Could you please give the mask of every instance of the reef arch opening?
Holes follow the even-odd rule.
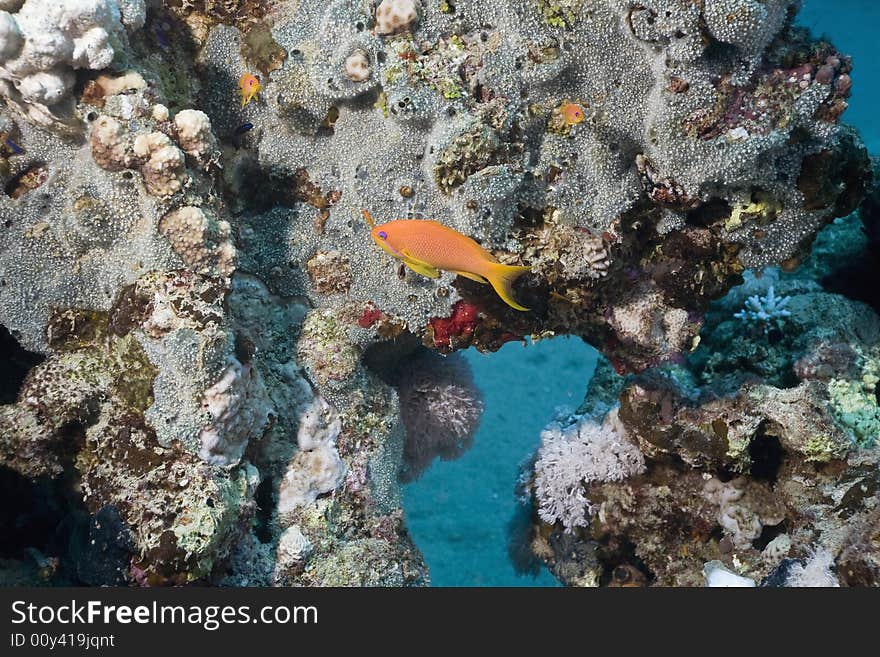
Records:
[[[524,573],[512,563],[508,551],[511,520],[518,512],[515,491],[522,464],[530,458],[540,443],[540,432],[560,406],[579,406],[596,365],[597,351],[575,336],[527,343],[525,350],[521,344],[507,343],[497,352],[482,355],[472,348],[459,353],[459,357],[471,368],[474,383],[482,394],[484,409],[479,428],[473,438],[471,448],[454,461],[428,464],[421,475],[403,487],[403,504],[406,522],[415,543],[424,554],[434,586],[476,585],[513,586],[559,585],[546,569]]]

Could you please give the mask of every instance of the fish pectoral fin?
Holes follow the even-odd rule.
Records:
[[[404,260],[403,263],[413,271],[430,278],[438,278],[440,274],[437,269],[421,263]]]
[[[415,259],[410,256],[406,255],[405,259],[403,259],[403,263],[413,271],[429,278],[438,278],[440,275],[438,269],[422,261]]]
[[[477,274],[469,272],[453,270],[454,273],[464,277],[482,284],[488,284],[489,282],[487,279]]]

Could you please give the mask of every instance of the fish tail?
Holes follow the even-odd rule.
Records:
[[[488,269],[483,274],[503,301],[513,308],[520,311],[528,311],[529,309],[517,303],[513,294],[513,283],[522,275],[527,272],[531,271],[531,267],[506,265],[499,263],[488,263]]]

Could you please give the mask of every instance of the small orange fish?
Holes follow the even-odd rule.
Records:
[[[255,98],[262,88],[258,79],[253,74],[245,73],[239,80],[238,84],[242,97],[242,107],[245,107],[251,100]]]
[[[563,118],[567,125],[571,126],[580,123],[584,120],[585,116],[583,109],[580,105],[570,102],[564,102],[559,108]]]
[[[531,267],[500,264],[492,255],[472,239],[436,221],[424,220],[399,220],[376,225],[368,211],[363,208],[362,213],[371,229],[371,237],[381,248],[415,272],[431,278],[437,278],[440,270],[450,271],[483,284],[491,284],[501,299],[514,309],[525,311],[529,310],[517,303],[513,296],[512,285],[519,276],[531,270]]]

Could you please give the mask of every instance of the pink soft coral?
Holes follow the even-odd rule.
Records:
[[[402,418],[406,432],[404,451],[404,468],[401,476],[404,481],[411,481],[419,477],[438,455],[444,461],[460,457],[471,445],[483,411],[483,404],[480,393],[474,384],[470,368],[462,355],[454,354],[444,357],[432,352],[424,351],[400,364],[395,382],[398,388]]]

